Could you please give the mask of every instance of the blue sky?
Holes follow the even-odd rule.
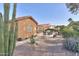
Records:
[[[27,4],[22,3],[21,5],[21,3],[19,4],[18,2],[17,6],[17,10],[16,17],[25,16],[31,16],[40,24],[48,24],[49,23],[55,25],[67,25],[68,23],[67,19],[68,20],[70,18],[71,18],[76,21],[79,21],[79,13],[78,15],[74,15],[69,12],[65,5],[66,4],[58,3],[47,3],[49,4],[45,3],[35,3],[37,4],[31,3],[25,3]],[[0,12],[4,13],[3,12],[3,4],[0,4]],[[11,4],[10,15],[11,18],[12,10],[12,5],[14,4]]]

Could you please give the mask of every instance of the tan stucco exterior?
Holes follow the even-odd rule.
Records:
[[[37,22],[36,24],[32,19],[33,18],[28,18],[30,17],[26,18],[25,18],[17,21],[18,25],[18,38],[20,38],[24,39],[30,37],[31,35],[35,35],[37,31],[36,30],[37,26]],[[32,26],[32,31],[30,33],[27,29],[29,25]]]

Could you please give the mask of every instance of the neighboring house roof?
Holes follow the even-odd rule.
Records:
[[[38,26],[41,27],[39,26],[48,27],[51,25],[49,24],[39,24]]]
[[[24,17],[20,17],[16,18],[16,21],[22,21],[20,20],[30,19],[36,23],[37,24],[39,23],[31,16],[22,16]]]
[[[37,26],[49,26],[51,24],[40,24]]]
[[[38,28],[46,29],[50,27],[50,24],[42,24],[38,25]]]

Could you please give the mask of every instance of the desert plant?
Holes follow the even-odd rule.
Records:
[[[9,39],[9,17],[10,5],[9,3],[5,4],[4,5],[4,17],[3,15],[4,19],[4,24],[3,22],[4,28],[3,27],[4,32],[4,51],[5,55],[8,55],[8,51]]]
[[[68,27],[63,29],[62,30],[61,32],[65,40],[64,45],[65,48],[71,51],[75,52],[79,52],[79,36],[78,38],[79,32],[75,31],[72,27]]]
[[[2,25],[3,22],[2,13],[0,13],[0,55],[3,55],[4,51],[3,53],[4,49],[4,48],[3,44],[4,46],[3,38],[4,40],[3,33],[3,23]]]
[[[35,40],[33,34],[30,38],[30,42],[31,44],[35,44]]]
[[[76,33],[73,29],[69,27],[66,27],[61,30],[60,31],[63,37],[66,38],[72,37],[76,35]]]
[[[15,22],[15,17],[16,17],[16,3],[14,4],[14,8],[13,8],[13,15],[12,15],[12,20],[11,20],[11,23],[9,19],[10,5],[9,3],[4,3],[4,16],[2,16],[2,14],[0,13],[0,35],[1,37],[0,37],[0,43],[2,48],[0,48],[0,53],[1,55],[10,56],[10,55],[13,55],[13,52],[15,47],[16,37],[17,37],[17,26],[18,26],[17,22]],[[2,52],[1,51],[2,50]],[[2,40],[2,41],[1,40]],[[2,42],[2,43],[1,43]]]
[[[17,41],[22,41],[23,39],[22,38],[18,38]]]
[[[36,42],[34,37],[33,34],[30,38],[30,42],[32,50],[35,50],[35,46]],[[32,52],[31,54],[33,54]]]
[[[79,39],[71,38],[67,39],[66,39],[64,43],[64,46],[65,48],[74,52],[79,52]]]

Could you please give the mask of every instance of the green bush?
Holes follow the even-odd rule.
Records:
[[[79,39],[78,35],[79,37],[79,32],[75,30],[70,27],[66,27],[68,28],[64,28],[60,31],[62,34],[62,36],[66,39],[64,43],[64,46],[65,48],[74,52],[79,52]]]
[[[31,44],[35,44],[35,41],[34,36],[31,36],[30,38],[30,42]]]
[[[23,39],[22,38],[18,38],[17,41],[22,41]]]
[[[61,30],[60,31],[64,38],[73,37],[75,32],[71,29],[69,28],[65,28]]]

